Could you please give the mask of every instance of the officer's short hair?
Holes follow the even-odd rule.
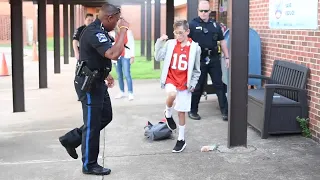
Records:
[[[108,3],[105,3],[100,9],[100,13],[102,16],[101,12],[102,13],[106,15],[115,15],[121,13],[121,7]]]
[[[176,20],[173,25],[173,28],[176,29],[178,27],[182,26],[184,30],[188,30],[189,28],[189,24],[187,20]]]
[[[90,17],[94,17],[92,13],[87,13],[85,17],[85,18]]]

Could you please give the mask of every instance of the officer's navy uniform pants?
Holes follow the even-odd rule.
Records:
[[[96,82],[93,87],[89,94],[81,90],[84,81],[84,77],[76,76],[74,81],[75,89],[77,93],[79,100],[82,104],[83,115],[83,119],[84,125],[79,128],[76,128],[69,132],[65,136],[70,146],[76,148],[81,144],[83,166],[87,171],[91,167],[97,164],[97,160],[99,152],[100,131],[110,123],[112,119],[112,108],[110,99],[106,84],[102,81]]]
[[[200,99],[204,90],[204,87],[207,82],[206,81],[208,72],[210,76],[212,81],[213,87],[215,88],[221,112],[224,116],[228,114],[228,103],[227,98],[225,94],[225,87],[223,82],[222,81],[222,74],[220,57],[218,56],[212,56],[214,57],[210,57],[210,61],[209,64],[204,63],[206,62],[201,61],[201,67],[200,65],[201,74],[199,78],[198,83],[192,95],[191,109],[191,113],[198,113],[198,105],[200,101]]]

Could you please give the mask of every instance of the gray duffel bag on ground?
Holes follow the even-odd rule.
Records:
[[[153,141],[169,139],[171,138],[172,132],[167,126],[165,122],[161,121],[157,124],[154,125],[148,121],[148,122],[147,126],[144,127],[145,131],[144,135],[150,140]]]

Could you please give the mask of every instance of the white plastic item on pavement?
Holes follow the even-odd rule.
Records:
[[[201,148],[201,152],[207,152],[216,150],[218,147],[217,145],[212,145],[208,146],[204,146]]]

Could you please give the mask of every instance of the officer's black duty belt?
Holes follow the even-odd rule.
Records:
[[[213,56],[218,55],[218,54],[217,50],[213,50],[208,48],[201,48],[201,55],[204,56]]]
[[[86,92],[90,92],[96,81],[97,80],[104,80],[108,75],[111,69],[107,68],[102,71],[95,70],[91,71],[87,66],[86,67],[84,61],[80,61],[82,62],[77,63],[76,72],[76,76],[81,76],[85,78],[81,88],[81,90]]]
[[[84,66],[84,61],[80,61],[82,62],[78,62],[76,68],[76,75],[79,76],[90,76],[94,74],[95,74],[95,78],[97,79],[102,78],[104,80],[108,75],[110,71],[110,70],[111,69],[107,68],[103,70],[97,70],[91,71],[85,64]]]

